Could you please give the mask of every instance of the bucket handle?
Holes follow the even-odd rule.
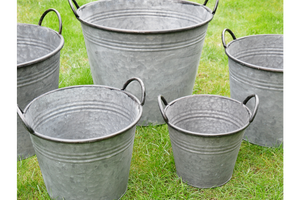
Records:
[[[77,9],[76,11],[73,5],[73,2],[78,10],[79,6],[80,7],[76,1],[77,0],[72,0],[72,3],[71,0],[68,0],[70,6],[76,18],[79,18],[79,16],[77,12]]]
[[[229,29],[227,28],[223,30],[221,37],[223,45],[223,46],[226,50],[227,46],[227,45],[225,41],[225,33],[226,31],[229,32],[233,39],[234,41],[236,38],[236,37],[232,31]]]
[[[52,8],[51,8],[47,10],[42,14],[42,15],[38,23],[39,26],[41,26],[43,20],[47,13],[49,13],[51,11],[55,12],[58,18],[59,22],[59,32],[58,32],[61,36],[62,30],[62,22],[61,17],[58,11]]]
[[[146,94],[145,87],[143,81],[139,78],[138,78],[135,77],[131,78],[124,83],[126,84],[124,84],[122,89],[120,90],[125,90],[129,83],[133,82],[131,81],[135,81],[139,82],[140,86],[141,86],[142,94],[141,101],[141,105],[143,106],[145,102]]]
[[[214,15],[217,9],[219,2],[219,0],[216,0],[216,2],[213,10],[212,13]],[[209,0],[204,0],[206,1],[202,4],[205,6],[206,6],[206,5],[208,1]]]
[[[20,107],[19,107],[17,103],[17,113],[22,121],[24,126],[25,126],[25,127],[30,133],[34,134],[34,131],[30,126],[25,119],[24,114],[24,113]]]
[[[254,110],[251,117],[250,116],[249,122],[251,123],[254,119],[257,113],[257,112],[259,105],[259,99],[257,95],[255,94],[251,94],[253,95],[249,95],[243,102],[244,105],[246,105],[246,104],[251,98],[255,97],[255,105]]]
[[[159,108],[163,118],[164,118],[165,122],[168,123],[168,119],[164,111],[164,110],[161,102],[162,100],[166,107],[168,104],[165,98],[161,95],[160,96],[159,94],[158,99]]]

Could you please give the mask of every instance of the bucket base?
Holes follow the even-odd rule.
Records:
[[[250,141],[249,140],[248,138],[243,138],[243,140],[252,144],[264,147],[277,148],[281,146],[283,147],[283,142],[272,145],[270,145],[262,144]]]
[[[124,192],[119,198],[118,200],[119,200],[126,194],[128,187],[127,185],[126,188]]]
[[[202,189],[214,188],[219,187],[223,185],[224,185],[231,180],[232,176],[230,176],[230,178],[224,182],[215,186],[209,187],[205,187],[192,184],[190,184],[186,181],[180,176],[179,176],[177,172],[178,177],[180,177],[184,183],[185,183],[193,187],[194,187]]]

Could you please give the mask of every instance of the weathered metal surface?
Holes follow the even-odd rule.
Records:
[[[202,188],[210,188],[220,186],[228,182],[231,178],[240,147],[244,132],[256,115],[259,103],[257,95],[248,96],[243,103],[230,98],[214,95],[191,95],[174,100],[168,104],[166,100],[161,96],[158,97],[159,106],[163,117],[168,125],[177,174],[186,183],[195,187]],[[252,114],[245,105],[251,97],[255,97],[257,103]],[[163,108],[161,100],[165,103],[166,107]]]
[[[71,0],[68,1],[75,15],[81,24],[90,65],[94,84],[100,84],[120,87],[125,80],[132,76],[140,77],[144,82],[147,88],[147,100],[144,107],[144,113],[138,125],[159,124],[164,123],[157,107],[156,99],[158,94],[163,93],[169,99],[175,99],[179,97],[192,94],[195,79],[208,24],[212,19],[217,8],[218,4],[217,0],[213,11],[203,5],[187,1],[159,0],[134,0],[129,2],[125,0],[105,1],[98,1],[89,3],[79,7],[75,0],[72,0],[78,9],[76,11]],[[130,92],[137,94],[138,89],[134,88]]]
[[[125,91],[128,81],[124,86],[122,90],[115,88],[97,85],[75,86],[57,89],[44,94],[36,98],[25,108],[24,112],[19,108],[18,113],[27,125],[29,130],[32,129],[30,134],[47,190],[51,198],[58,199],[119,199],[126,192],[130,166],[134,140],[136,125],[142,114],[142,106],[145,95],[145,90],[143,84],[140,79],[133,78],[129,81],[137,80],[141,83],[142,89],[142,98],[140,102],[136,97]]]
[[[62,26],[60,14],[54,9],[47,9],[39,20],[39,25],[23,24],[18,23],[17,28],[17,103],[23,110],[27,104],[36,97],[51,90],[58,88],[60,59],[60,51],[64,44],[64,40],[61,34]],[[17,116],[17,157],[19,161],[35,154],[28,132],[23,126],[21,120]],[[51,29],[40,26],[45,15],[51,11],[56,12],[59,20],[59,33]]]
[[[259,95],[261,104],[255,121],[252,126],[245,131],[244,139],[250,142],[261,146],[274,147],[283,144],[283,35],[255,35],[243,37],[236,39],[236,38],[230,29],[224,29],[222,36],[223,45],[228,58],[230,81],[230,89],[231,97],[240,101],[246,94],[253,93]],[[225,43],[225,34],[226,30],[230,33],[234,39],[227,46]],[[253,102],[249,102],[249,108],[253,108]]]

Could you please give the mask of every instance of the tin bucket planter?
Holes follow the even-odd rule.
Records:
[[[169,133],[174,157],[177,175],[182,178],[183,181],[192,186],[200,188],[211,188],[220,186],[226,183],[231,179],[243,136],[245,130],[254,119],[259,105],[259,100],[257,95],[250,95],[242,103],[231,98],[214,95],[191,95],[177,99],[168,104],[164,97],[159,94],[158,99],[159,107],[162,115],[168,126]],[[253,113],[244,105],[254,96],[256,103]],[[163,109],[162,102],[167,106]]]
[[[18,113],[20,117],[29,131],[46,187],[47,191],[51,198],[58,199],[118,199],[126,192],[130,166],[134,140],[136,124],[142,115],[142,108],[145,98],[145,90],[143,82],[137,78],[132,78],[125,83],[122,89],[97,85],[75,86],[57,89],[44,94],[36,98],[25,107],[24,112],[18,108]],[[141,101],[131,94],[125,91],[126,87],[132,81],[138,81],[142,89],[142,97]]]
[[[192,94],[195,79],[208,24],[212,20],[217,8],[219,0],[216,1],[213,11],[206,7],[207,0],[203,5],[187,1],[167,0],[134,0],[130,1],[124,0],[104,0],[92,2],[79,7],[75,0],[68,0],[71,8],[77,18],[81,23],[83,33],[94,84],[100,84],[120,87],[125,80],[132,76],[140,77],[144,82],[147,89],[147,101],[145,102],[144,111],[141,119],[138,125],[159,124],[163,124],[164,120],[161,116],[156,102],[158,94],[163,93],[169,99],[175,99],[183,96]],[[138,94],[138,86],[134,86],[130,91],[134,94]]]
[[[251,127],[246,130],[244,138],[250,142],[261,146],[272,147],[280,146],[283,142],[283,35],[268,34],[262,35],[255,35],[243,37],[237,39],[230,29],[224,29],[222,33],[222,40],[225,52],[228,57],[230,84],[230,89],[231,97],[240,101],[246,94],[253,93],[257,94],[260,98],[260,109],[257,115],[256,120]],[[233,39],[234,40],[227,44],[225,42],[225,34],[226,32],[230,33]],[[250,101],[249,105],[250,110],[254,106],[254,102]]]
[[[17,102],[21,109],[24,109],[27,104],[36,97],[51,90],[58,88],[59,80],[60,52],[64,44],[64,39],[61,34],[62,30],[62,24],[60,14],[54,9],[49,9],[44,12],[39,21],[38,25],[26,24],[18,23],[17,28]],[[17,156],[20,161],[35,154],[28,131],[23,126],[19,117],[17,117]],[[46,14],[51,11],[55,12],[59,20],[59,33],[51,29],[41,26],[43,20]]]

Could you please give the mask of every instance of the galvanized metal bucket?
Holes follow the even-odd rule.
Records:
[[[100,84],[120,87],[125,80],[132,76],[140,77],[144,82],[147,88],[147,100],[144,107],[144,113],[138,125],[159,124],[164,123],[157,107],[156,99],[158,94],[164,93],[167,98],[172,100],[183,96],[192,94],[195,79],[208,24],[212,20],[217,8],[219,0],[216,1],[213,11],[206,7],[207,0],[203,5],[187,1],[169,0],[134,0],[130,1],[124,0],[102,0],[86,4],[80,7],[75,0],[68,0],[71,7],[76,17],[81,23],[83,33],[94,84]],[[134,86],[130,91],[134,94],[138,94],[138,86]],[[73,6],[73,2],[77,9]]]
[[[243,136],[245,130],[254,119],[259,105],[259,100],[257,95],[250,95],[242,103],[236,100],[226,97],[214,95],[191,95],[177,99],[168,104],[164,97],[159,94],[158,99],[159,107],[162,115],[168,126],[176,168],[177,174],[183,181],[192,186],[200,188],[209,188],[221,186],[226,183],[231,179]],[[253,113],[244,105],[253,97],[255,97],[256,104]],[[166,106],[164,109],[161,100]]]
[[[142,114],[142,107],[145,97],[145,90],[143,82],[137,78],[132,78],[127,81],[121,89],[106,86],[94,85],[76,86],[63,88],[51,91],[36,98],[26,106],[25,110],[18,109],[18,114],[31,134],[30,134],[47,190],[51,198],[60,199],[119,199],[126,192],[133,147],[136,125]],[[142,100],[140,101],[133,95],[125,91],[126,87],[132,81],[138,81],[142,89]]]
[[[256,120],[251,127],[246,130],[244,138],[250,142],[261,146],[274,147],[280,146],[283,142],[283,35],[269,34],[248,36],[237,39],[230,29],[224,29],[222,33],[222,40],[225,51],[228,57],[230,84],[230,89],[231,97],[240,101],[246,94],[253,93],[259,95],[261,104],[259,112],[257,114]],[[234,40],[227,44],[225,42],[225,35],[226,31],[230,33]],[[249,109],[253,108],[254,104],[253,102],[249,102]]]
[[[62,23],[60,14],[56,10],[51,8],[44,12],[39,21],[38,25],[26,24],[18,23],[17,28],[17,103],[23,110],[27,104],[36,97],[51,90],[58,88],[59,80],[60,52],[64,44],[64,39],[61,34],[62,30]],[[35,155],[34,149],[31,142],[28,131],[23,126],[21,120],[17,116],[17,158],[21,160],[29,157]],[[49,28],[43,27],[41,25],[46,14],[51,11],[55,12],[59,21],[59,33]]]

